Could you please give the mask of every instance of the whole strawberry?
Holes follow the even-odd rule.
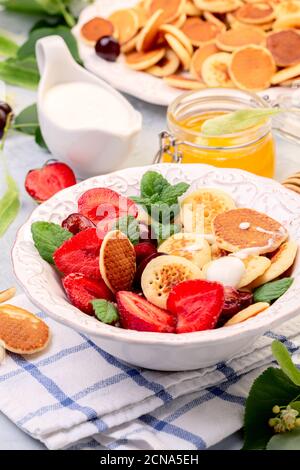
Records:
[[[64,162],[53,162],[46,163],[42,168],[31,170],[28,173],[25,180],[25,188],[29,195],[39,203],[44,202],[61,190],[76,184],[76,179],[73,170],[67,165]]]

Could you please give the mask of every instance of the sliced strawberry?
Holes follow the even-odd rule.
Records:
[[[187,280],[175,286],[170,293],[168,298],[167,305],[168,310],[177,316],[176,333],[184,333],[211,329],[215,327],[222,310],[224,303],[224,289],[222,285],[216,282],[211,282],[203,280]]]
[[[71,168],[66,164],[59,162],[52,162],[44,165],[42,168],[32,170],[28,172],[25,181],[25,188],[29,195],[38,202],[43,202],[47,200],[52,196],[61,190],[76,184],[76,178]]]
[[[78,212],[85,216],[95,223],[105,220],[108,221],[112,219],[116,219],[127,215],[131,215],[137,218],[138,211],[134,202],[124,196],[119,195],[117,192],[107,188],[95,188],[85,192],[78,200]]]
[[[121,324],[123,328],[141,331],[146,331],[168,333],[175,332],[175,318],[167,311],[153,305],[139,295],[126,291],[120,291],[116,294]]]
[[[76,213],[72,213],[62,222],[61,226],[75,235],[81,231],[85,230],[89,228],[95,227],[95,225],[88,219],[84,216],[80,214]]]
[[[136,245],[135,244],[136,262],[138,266],[144,259],[145,259],[157,252],[157,251],[156,247],[150,242],[146,241],[145,242],[141,242]]]
[[[106,285],[103,280],[95,280],[87,277],[82,274],[78,273],[71,273],[62,280],[63,286],[70,301],[74,306],[78,308],[85,313],[89,315],[93,315],[93,309],[91,301],[95,299],[104,299],[110,301],[114,300],[113,294]]]
[[[99,267],[99,254],[102,241],[98,237],[95,228],[90,228],[80,232],[62,244],[55,252],[53,256],[56,265],[60,272],[61,272],[65,275],[76,272],[80,273],[92,278],[101,278]]]

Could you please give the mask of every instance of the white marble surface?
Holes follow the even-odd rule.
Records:
[[[0,242],[0,290],[16,284],[10,260],[10,251],[18,228],[26,219],[35,206],[34,202],[29,198],[24,189],[24,179],[27,172],[31,169],[42,166],[45,161],[49,158],[49,154],[37,147],[32,138],[23,136],[19,134],[14,134],[8,139],[5,152],[7,156],[11,172],[21,188],[22,206],[19,216]],[[147,104],[130,97],[131,104],[143,114],[143,129],[136,147],[129,159],[123,166],[137,166],[151,163],[158,148],[158,132],[165,127],[165,108]],[[43,445],[25,434],[12,423],[0,412],[0,450],[7,449],[44,449]],[[277,150],[278,154],[276,176],[277,180],[282,180],[288,175],[300,169],[300,147],[277,138]],[[0,11],[0,27],[15,33],[20,40],[24,37],[32,22],[28,17],[4,13]],[[15,107],[19,109],[35,101],[35,93],[9,87],[9,91],[15,103]],[[217,449],[239,449],[242,445],[241,433],[236,433],[214,447]],[[0,195],[3,191],[3,182],[0,175]]]

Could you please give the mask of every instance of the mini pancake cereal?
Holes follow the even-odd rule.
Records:
[[[229,320],[224,324],[224,327],[232,326],[233,325],[238,324],[258,315],[260,313],[266,310],[270,305],[266,302],[258,302],[246,308],[235,315]]]
[[[167,86],[183,90],[194,90],[213,87],[230,87],[252,92],[259,92],[273,86],[292,86],[295,78],[300,76],[299,66],[300,62],[300,0],[145,0],[137,3],[130,8],[124,8],[115,11],[107,18],[96,17],[81,26],[81,39],[91,47],[95,47],[96,41],[104,35],[112,36],[119,41],[121,54],[110,59],[101,53],[101,44],[98,43],[97,56],[103,60],[119,61],[129,67],[153,76],[151,80],[162,79]],[[139,56],[126,57],[137,52],[150,53],[151,61],[147,64],[141,57],[142,66],[134,63]],[[165,49],[165,55],[157,61],[157,50]]]

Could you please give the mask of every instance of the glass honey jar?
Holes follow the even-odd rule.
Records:
[[[243,109],[269,107],[269,105],[264,99],[253,93],[232,89],[215,88],[183,93],[168,107],[167,116],[168,131],[160,133],[161,142],[160,149],[156,157],[156,162],[199,163],[210,164],[219,167],[227,167],[243,169],[262,176],[273,177],[275,169],[275,143],[272,133],[272,125],[269,119],[262,120],[259,124],[242,131],[220,136],[208,136],[201,133],[202,124],[208,119],[223,114]]]

